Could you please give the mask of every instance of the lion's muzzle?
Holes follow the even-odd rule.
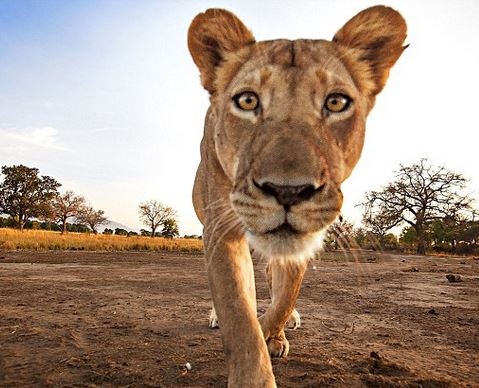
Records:
[[[256,181],[253,181],[256,187],[260,189],[265,194],[274,197],[279,204],[283,206],[286,212],[290,210],[292,206],[297,204],[300,202],[309,200],[313,195],[323,189],[324,185],[317,187],[311,184],[306,184],[293,186],[287,185],[280,185],[270,182],[257,183]]]

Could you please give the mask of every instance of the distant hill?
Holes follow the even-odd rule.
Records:
[[[139,229],[130,227],[114,221],[108,221],[108,222],[102,225],[97,228],[98,232],[99,233],[103,233],[104,230],[108,228],[108,229],[112,229],[113,231],[117,228],[123,229],[127,231],[131,231],[139,233]]]

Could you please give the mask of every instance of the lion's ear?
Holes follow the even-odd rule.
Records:
[[[382,90],[388,77],[390,68],[392,67],[407,46],[403,47],[403,43],[406,37],[407,26],[405,21],[399,13],[391,8],[383,6],[376,6],[363,10],[346,23],[334,36],[333,41],[343,46],[347,49],[346,57],[353,57],[357,64],[365,70],[370,82],[370,92],[375,95]]]
[[[248,44],[254,43],[255,40],[252,34],[236,16],[230,12],[222,9],[208,9],[206,12],[198,14],[191,23],[188,33],[188,48],[195,63],[200,71],[202,84],[212,95],[214,92],[215,68],[221,63],[226,53],[235,51],[243,47]]]

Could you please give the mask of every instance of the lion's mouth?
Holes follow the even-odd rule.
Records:
[[[293,258],[296,260],[308,259],[314,256],[316,252],[322,247],[323,231],[306,232],[302,232],[286,221],[280,225],[266,232],[260,233],[255,233],[251,231],[247,232],[247,237],[251,247],[266,257],[274,257]]]
[[[302,234],[287,222],[284,222],[284,223],[277,227],[271,230],[266,232],[266,234],[282,235],[284,236],[297,235]]]

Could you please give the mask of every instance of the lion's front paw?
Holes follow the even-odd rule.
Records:
[[[213,329],[218,328],[219,328],[219,324],[217,315],[214,306],[211,310],[211,312],[209,318],[209,328]]]
[[[294,309],[288,321],[287,325],[288,329],[292,330],[296,330],[297,328],[301,327],[301,319],[300,315],[296,309]]]
[[[267,342],[268,350],[271,357],[279,357],[277,358],[287,357],[287,356],[289,352],[289,341],[285,338],[287,337],[282,336],[282,338],[270,338]]]

